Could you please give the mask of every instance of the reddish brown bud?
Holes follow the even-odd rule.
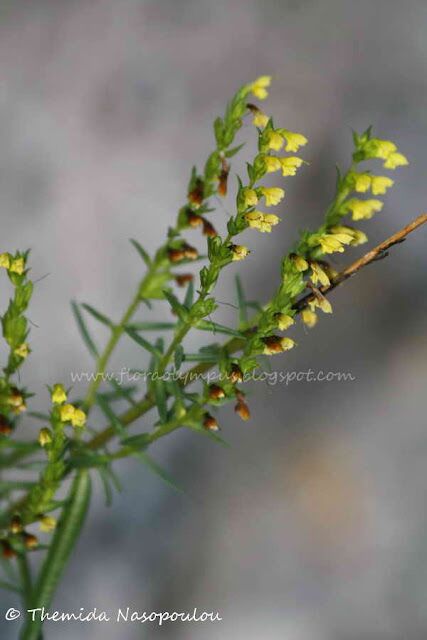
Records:
[[[280,353],[283,351],[282,342],[281,338],[277,336],[270,336],[262,339],[264,343],[267,350],[271,353]]]
[[[207,413],[206,412],[203,422],[203,427],[209,431],[218,431],[219,427],[216,419],[211,415]]]
[[[192,212],[188,212],[187,217],[187,221],[189,225],[190,226],[194,228],[198,227],[198,226],[202,225],[203,221],[203,217],[199,215]]]
[[[228,376],[232,384],[240,383],[243,382],[243,375],[242,371],[238,365],[233,363],[231,366],[230,372]]]
[[[197,259],[199,255],[197,249],[187,244],[184,244],[182,248],[184,255],[185,258],[191,260],[195,260]]]
[[[244,401],[240,400],[239,400],[235,406],[235,412],[239,415],[242,420],[246,421],[250,419],[250,411],[248,406]]]
[[[12,431],[12,427],[9,421],[6,417],[6,416],[0,414],[0,435],[9,436]]]
[[[203,202],[204,196],[204,185],[202,179],[198,178],[193,189],[189,192],[188,197],[190,203],[196,208],[200,207]]]
[[[209,237],[215,237],[218,235],[216,230],[212,224],[208,221],[204,219],[203,220],[203,234]]]
[[[214,401],[224,399],[225,395],[224,391],[220,386],[213,384],[209,386],[209,399]]]
[[[21,532],[23,527],[22,526],[22,522],[20,516],[16,515],[14,516],[13,516],[10,523],[9,528],[12,534],[17,534]]]
[[[221,196],[225,197],[227,194],[227,187],[229,171],[229,167],[224,163],[223,167],[219,176],[218,193]]]
[[[2,554],[4,558],[9,559],[15,558],[17,554],[9,543],[5,541],[1,541],[2,550]]]
[[[183,250],[181,249],[168,249],[168,257],[170,261],[171,262],[176,263],[181,261],[185,258],[185,254]]]
[[[36,536],[35,535],[24,532],[23,536],[24,542],[25,547],[30,550],[33,549],[38,546],[38,540]]]
[[[178,286],[182,287],[184,286],[194,279],[194,275],[190,273],[187,273],[183,274],[179,274],[175,276],[175,280]]]

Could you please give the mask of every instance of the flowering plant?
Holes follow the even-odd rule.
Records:
[[[163,245],[150,256],[136,239],[131,241],[145,264],[145,271],[130,303],[119,321],[112,320],[88,304],[73,304],[73,311],[84,341],[95,360],[96,373],[83,398],[69,399],[73,392],[58,382],[49,387],[50,407],[48,414],[28,413],[34,419],[43,420],[36,437],[21,439],[20,417],[30,404],[31,392],[19,386],[17,374],[30,353],[28,321],[25,314],[33,292],[27,253],[1,253],[0,261],[15,291],[2,318],[2,333],[10,352],[0,379],[0,465],[6,472],[37,461],[41,468],[38,476],[30,483],[5,478],[1,484],[0,540],[6,577],[1,586],[18,591],[27,610],[49,605],[82,526],[90,501],[91,473],[100,474],[108,499],[118,482],[112,467],[115,460],[135,455],[167,481],[169,477],[146,452],[152,443],[177,429],[186,428],[220,441],[217,409],[231,401],[242,421],[251,418],[243,384],[247,377],[262,366],[262,358],[290,350],[296,345],[291,332],[298,316],[310,328],[316,324],[319,312],[332,313],[327,294],[362,267],[384,255],[385,251],[427,220],[427,215],[419,218],[339,273],[331,265],[328,257],[367,242],[367,236],[357,223],[371,218],[384,207],[380,197],[394,184],[389,176],[372,174],[365,161],[381,161],[384,169],[393,170],[409,163],[393,142],[374,137],[370,129],[353,136],[354,149],[349,169],[344,173],[338,172],[335,195],[318,229],[302,232],[291,251],[283,257],[274,295],[262,305],[246,300],[239,276],[236,280],[239,317],[236,326],[227,327],[211,319],[218,306],[214,291],[222,270],[249,258],[250,248],[237,239],[244,231],[270,233],[280,224],[280,217],[270,211],[285,198],[284,186],[267,186],[262,182],[270,173],[291,179],[308,163],[298,154],[308,141],[304,135],[280,127],[251,100],[267,98],[270,77],[263,76],[239,89],[228,105],[223,117],[214,121],[215,147],[208,157],[202,171],[192,170],[186,199]],[[213,199],[227,195],[231,160],[243,147],[234,140],[245,119],[250,117],[258,143],[257,154],[247,165],[247,178],[237,177],[235,213],[228,220],[225,233],[221,235],[211,221]],[[113,388],[108,390],[101,385],[109,360],[120,339],[126,336],[150,356],[146,386],[143,392],[109,381]],[[195,354],[186,353],[182,341],[192,329],[229,337],[223,344],[208,343]],[[134,319],[138,310],[158,299],[164,302],[173,314],[170,322],[147,322]],[[111,337],[100,352],[86,326],[85,313],[108,328]],[[201,256],[187,240],[188,230],[201,230],[207,241],[207,256]],[[153,428],[130,436],[126,428],[154,409]],[[26,621],[21,636],[23,640],[40,639],[41,621]],[[40,571],[34,578],[29,556],[37,548],[46,552]],[[97,405],[109,424],[102,430],[94,429],[90,412]],[[220,373],[219,383],[201,380],[200,376],[215,365]],[[168,342],[159,336],[153,343],[143,335],[147,331],[172,333]],[[66,500],[57,499],[58,490],[69,477],[72,481]],[[194,271],[180,271],[199,261],[204,261],[194,285]],[[116,400],[125,401],[130,407],[120,415],[116,410]],[[198,378],[198,387],[189,391],[186,387]],[[42,533],[43,544],[33,530],[37,525]],[[172,378],[167,375],[173,366],[178,375]],[[115,450],[105,448],[111,441]],[[374,197],[359,197],[370,192]]]

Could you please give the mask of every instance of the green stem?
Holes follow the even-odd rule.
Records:
[[[25,551],[17,556],[17,561],[21,582],[22,598],[24,607],[28,607],[31,600],[32,592],[32,580],[29,562],[28,561],[27,553]]]
[[[89,473],[85,470],[78,473],[73,482],[71,490],[71,499],[68,505],[64,510],[39,576],[34,588],[31,600],[30,610],[49,607],[55,591],[81,530],[90,501],[91,486]],[[35,621],[28,617],[21,633],[20,640],[39,640],[42,624],[40,617],[36,615]]]

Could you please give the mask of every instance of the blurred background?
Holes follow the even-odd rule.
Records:
[[[280,125],[306,134],[310,143],[300,154],[311,163],[288,181],[281,226],[270,236],[251,233],[244,238],[254,252],[241,268],[242,278],[249,298],[265,300],[277,281],[280,259],[302,227],[316,226],[334,191],[335,163],[345,168],[351,154],[351,129],[361,130],[372,124],[378,136],[396,141],[411,165],[395,172],[396,185],[386,197],[385,209],[365,226],[371,246],[425,210],[427,5],[424,1],[310,0],[60,0],[2,0],[0,7],[0,207],[2,218],[1,251],[32,247],[33,278],[40,278],[31,310],[33,355],[23,369],[23,382],[36,393],[32,408],[46,406],[45,382],[70,381],[70,371],[91,371],[93,366],[71,317],[69,300],[87,301],[116,319],[127,304],[143,267],[127,241],[132,236],[154,251],[184,200],[191,165],[201,166],[213,145],[211,125],[237,87],[267,73],[275,78],[266,108]],[[252,385],[249,392],[253,420],[242,424],[227,407],[219,415],[228,449],[190,433],[178,432],[154,446],[151,453],[172,474],[185,493],[176,495],[136,460],[116,466],[126,491],[106,509],[101,489],[97,484],[92,513],[54,605],[60,610],[133,608],[137,610],[218,610],[224,621],[216,624],[176,624],[162,627],[125,624],[50,624],[46,638],[98,640],[150,638],[308,640],[397,640],[427,637],[427,551],[425,377],[427,354],[426,229],[421,229],[383,261],[368,268],[333,294],[334,316],[322,317],[314,331],[294,330],[299,347],[272,362],[277,371],[350,371],[354,381]],[[112,363],[112,369],[144,365],[143,357],[126,340]],[[219,296],[224,303],[235,304],[232,267],[222,279]],[[210,218],[218,228],[224,228],[232,198]],[[0,636],[5,640],[17,638],[17,624],[0,622]],[[231,322],[234,309],[223,304],[217,320]],[[27,419],[24,428],[34,437],[40,425]],[[339,265],[353,260],[365,247],[346,253]],[[2,609],[17,603],[8,595],[2,595]],[[137,430],[149,429],[151,416],[137,424]],[[254,135],[251,127],[244,127],[239,139]],[[244,155],[232,169],[244,171]],[[202,344],[200,336],[193,336],[190,347]],[[98,343],[106,336],[93,326]],[[2,285],[3,306],[9,290]],[[156,315],[166,319],[164,306]]]

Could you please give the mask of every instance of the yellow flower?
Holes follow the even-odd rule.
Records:
[[[317,297],[315,298],[309,302],[309,306],[313,312],[315,308],[319,308],[325,313],[332,313],[332,306],[330,302],[324,297],[318,298]]]
[[[8,253],[3,253],[1,254],[0,255],[0,267],[5,267],[3,268],[9,269],[10,265],[10,257]]]
[[[273,226],[277,225],[281,219],[279,217],[273,214],[265,214],[260,211],[254,210],[256,211],[249,212],[245,214],[245,218],[248,223],[250,227],[258,230],[262,232],[271,232]]]
[[[14,350],[15,355],[16,355],[24,359],[28,356],[29,352],[29,348],[27,343],[22,343],[16,348]]]
[[[41,446],[44,447],[52,442],[52,436],[50,430],[47,428],[42,428],[39,433],[38,441]]]
[[[316,314],[311,310],[307,308],[302,311],[301,315],[303,323],[309,328],[313,328],[316,324],[318,319]]]
[[[282,174],[284,177],[289,176],[295,176],[297,170],[303,163],[302,159],[295,156],[291,156],[289,157],[281,158],[279,159],[281,166],[282,170]]]
[[[367,144],[369,151],[373,154],[372,157],[382,159],[386,159],[393,153],[397,151],[397,147],[394,143],[390,141],[373,138]]]
[[[292,349],[295,345],[296,344],[295,341],[288,337],[283,337],[281,340],[281,342],[282,350],[285,351]]]
[[[53,387],[51,395],[51,400],[53,404],[61,404],[67,401],[67,395],[63,385],[61,384],[55,384]]]
[[[252,121],[253,125],[260,128],[264,128],[267,124],[269,120],[269,117],[260,110],[257,110],[254,116]]]
[[[362,231],[358,230],[353,230],[353,240],[351,244],[353,246],[358,246],[358,245],[366,243],[368,239],[367,235]]]
[[[364,192],[368,191],[371,185],[371,177],[367,174],[353,174],[355,191],[358,192],[364,193]]]
[[[239,261],[245,259],[250,252],[248,248],[244,246],[240,245],[231,245],[232,256],[232,260],[235,261]]]
[[[245,188],[243,192],[243,199],[245,207],[255,206],[258,202],[258,198],[255,189]]]
[[[11,272],[20,275],[24,272],[25,267],[25,263],[23,258],[16,258],[18,259],[14,259],[10,265],[9,270]]]
[[[309,267],[308,263],[303,257],[296,254],[293,254],[291,257],[295,267],[296,268],[298,272],[302,272],[306,271]]]
[[[402,153],[394,152],[389,155],[384,163],[384,168],[390,169],[394,169],[400,166],[405,166],[409,164],[407,159]]]
[[[297,152],[300,147],[307,144],[308,140],[305,136],[299,133],[296,133],[285,130],[281,130],[281,132],[285,138],[287,143],[285,149],[288,152]]]
[[[394,182],[391,178],[384,176],[372,176],[371,183],[371,187],[373,195],[380,195],[386,193],[387,188],[393,186]]]
[[[263,100],[268,96],[267,87],[269,87],[271,82],[271,76],[261,76],[254,81],[250,86],[250,90],[258,99]]]
[[[51,516],[45,515],[40,518],[39,523],[39,527],[42,532],[48,532],[46,533],[53,531],[56,527],[57,522],[55,518]]]
[[[353,239],[352,235],[345,233],[335,233],[333,234],[325,234],[319,238],[319,242],[321,246],[323,252],[327,254],[329,253],[338,252],[342,253],[344,249],[343,245],[347,245],[351,243]]]
[[[281,163],[280,159],[274,156],[265,156],[264,159],[265,166],[267,174],[268,173],[269,173],[277,171],[281,169]]]
[[[284,140],[281,134],[276,131],[269,131],[268,134],[268,138],[267,145],[269,149],[277,151],[281,149],[284,143]]]
[[[354,198],[347,201],[346,208],[352,212],[352,219],[356,221],[363,219],[371,219],[375,212],[380,212],[384,204],[379,200],[375,199],[363,200],[359,200]]]
[[[287,330],[290,326],[294,324],[294,319],[290,316],[286,314],[282,313],[275,314],[275,318],[277,322],[277,326],[279,330],[283,331]]]
[[[266,206],[273,206],[279,204],[282,199],[283,199],[285,195],[285,191],[283,189],[276,187],[260,187],[260,191],[265,198],[265,202]]]
[[[82,427],[85,425],[86,421],[86,416],[85,412],[79,409],[75,409],[73,414],[71,418],[71,422],[73,427]]]
[[[329,277],[319,264],[315,262],[311,262],[310,265],[312,271],[311,280],[315,286],[319,282],[324,286],[329,286],[330,282]]]
[[[70,421],[74,415],[75,411],[75,407],[71,404],[65,404],[61,406],[59,410],[60,416],[61,421],[64,422]]]

